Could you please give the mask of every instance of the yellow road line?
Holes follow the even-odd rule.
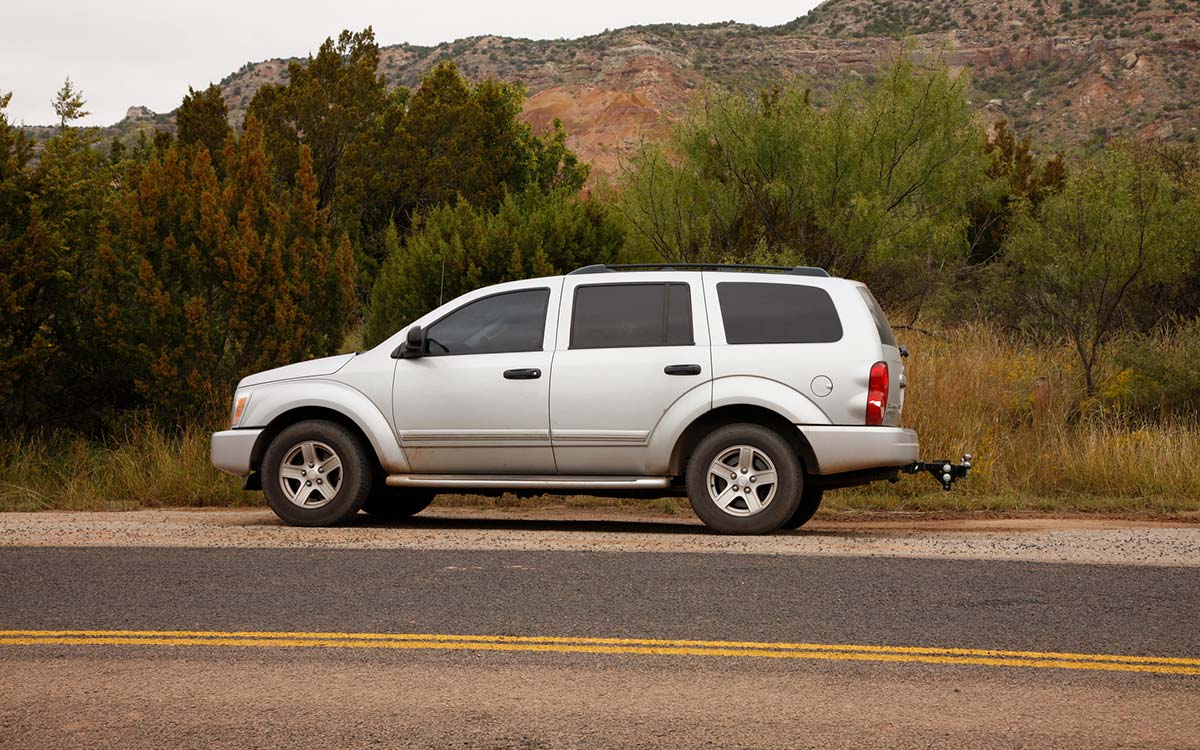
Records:
[[[125,637],[137,643],[150,638],[229,639],[349,641],[415,641],[445,643],[461,642],[605,646],[629,646],[708,649],[790,651],[852,652],[936,656],[1099,661],[1195,666],[1200,667],[1200,658],[1013,650],[777,642],[553,636],[475,635],[456,634],[249,631],[131,630],[0,630],[0,639],[12,637],[46,638],[61,637]]]
[[[65,645],[216,646],[232,647],[476,650],[520,652],[750,657],[780,659],[861,661],[1092,670],[1165,674],[1200,675],[1200,659],[1127,655],[865,645],[645,639],[442,634],[320,633],[256,631],[32,630],[0,630],[0,646]]]

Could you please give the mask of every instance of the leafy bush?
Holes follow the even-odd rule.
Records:
[[[628,226],[634,252],[666,261],[739,262],[773,260],[783,263],[820,265],[839,275],[864,275],[881,262],[915,257],[934,261],[965,254],[966,206],[983,181],[981,151],[986,140],[965,99],[965,81],[943,67],[921,68],[902,58],[873,84],[845,82],[825,107],[814,106],[808,90],[793,86],[768,91],[753,103],[734,93],[709,93],[664,145],[648,145],[633,157],[622,173],[617,207]]]
[[[616,259],[623,243],[622,234],[601,204],[561,190],[545,193],[530,191],[521,195],[507,195],[494,214],[463,201],[453,205],[443,205],[428,212],[419,219],[413,233],[401,247],[394,226],[388,233],[389,254],[373,290],[371,308],[364,336],[366,346],[376,345],[415,318],[467,291],[502,281],[557,274],[591,263],[611,262]]]
[[[1120,370],[1103,391],[1106,398],[1137,414],[1149,417],[1200,416],[1200,319],[1194,319],[1166,327],[1150,334],[1130,337],[1117,343],[1114,359]]]
[[[1194,179],[1181,184],[1158,165],[1158,161],[1135,150],[1117,149],[1102,153],[1070,174],[1062,191],[1046,198],[1037,212],[1027,211],[1017,217],[1007,251],[1025,282],[1023,296],[1027,309],[1036,314],[1038,321],[1071,342],[1077,352],[1088,396],[1096,392],[1095,370],[1105,344],[1119,329],[1132,297],[1149,285],[1177,280],[1195,252],[1195,214],[1199,195]]]
[[[294,188],[279,194],[273,191],[259,123],[251,117],[239,142],[229,141],[223,158],[229,175],[219,180],[206,149],[184,152],[174,146],[129,173],[129,187],[115,200],[112,218],[102,236],[99,258],[96,316],[102,323],[117,366],[147,405],[164,415],[184,416],[226,400],[233,383],[244,374],[298,360],[336,352],[353,314],[353,260],[348,242],[332,243],[326,213],[317,206],[317,185],[307,147],[300,150]]]

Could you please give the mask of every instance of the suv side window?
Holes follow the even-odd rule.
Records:
[[[727,344],[831,343],[842,339],[843,330],[835,305],[827,292],[819,287],[789,284],[747,282],[721,282],[716,285]]]
[[[570,348],[576,349],[690,345],[694,343],[689,285],[684,283],[631,283],[579,286],[575,291],[571,325]]]
[[[887,346],[898,347],[897,341],[884,312],[872,293],[865,287],[858,287],[860,293],[871,312],[882,344]]]
[[[430,356],[542,351],[543,339],[550,290],[545,288],[502,293],[479,299],[464,305],[429,326],[426,336]]]

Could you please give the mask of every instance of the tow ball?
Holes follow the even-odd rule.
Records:
[[[904,468],[904,472],[911,475],[915,475],[924,471],[929,473],[940,482],[944,490],[949,491],[953,483],[966,477],[971,467],[972,454],[964,454],[961,463],[953,464],[950,460],[918,461]]]

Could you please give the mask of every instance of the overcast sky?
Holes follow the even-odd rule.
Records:
[[[426,45],[482,34],[538,38],[574,38],[628,25],[665,22],[696,23],[730,20],[763,25],[781,24],[807,12],[817,1],[747,0],[735,3],[712,0],[608,0],[582,3],[569,0],[537,0],[394,3],[381,0],[340,0],[318,4],[284,0],[203,0],[177,4],[156,0],[17,0],[6,5],[0,32],[0,92],[14,93],[6,113],[11,123],[48,124],[55,120],[50,102],[67,75],[83,90],[90,115],[83,124],[108,125],[121,119],[129,105],[144,105],[159,113],[175,109],[190,85],[199,89],[226,76],[248,61],[307,54],[340,29],[373,26],[381,46],[405,42]]]

